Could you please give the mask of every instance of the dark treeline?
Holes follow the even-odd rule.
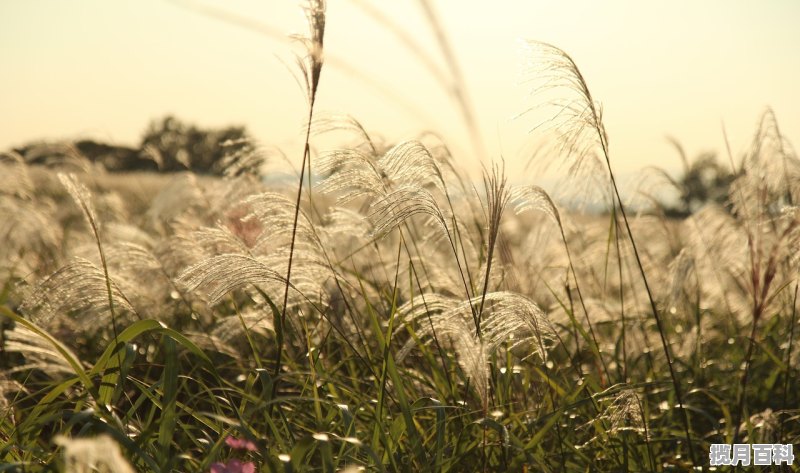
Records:
[[[202,128],[182,121],[172,116],[168,116],[161,119],[152,121],[145,131],[137,148],[107,143],[90,139],[79,140],[69,143],[56,143],[40,141],[27,144],[13,150],[23,156],[28,164],[43,165],[61,161],[70,155],[78,155],[113,172],[139,171],[174,172],[189,170],[201,174],[223,174],[223,158],[234,149],[250,142],[250,136],[244,126],[229,126],[221,128]]]

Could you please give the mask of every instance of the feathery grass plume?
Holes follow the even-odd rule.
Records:
[[[419,141],[412,140],[402,142],[389,149],[379,161],[379,166],[385,178],[394,183],[403,184],[415,184],[421,187],[427,187],[431,186],[446,194],[446,187],[441,169],[427,148]]]
[[[308,36],[297,35],[292,38],[301,43],[305,49],[305,55],[297,55],[296,62],[301,72],[304,83],[304,88],[311,109],[316,98],[323,64],[323,51],[326,20],[326,5],[324,0],[307,0],[303,7],[308,25]],[[309,113],[309,128],[313,113]]]
[[[670,283],[667,287],[669,287],[668,296],[666,300],[666,304],[670,312],[674,313],[683,301],[690,304],[692,302],[685,296],[691,291],[693,278],[696,282],[696,276],[694,272],[695,262],[688,250],[684,247],[669,265]]]
[[[405,320],[415,323],[418,327],[417,333],[422,338],[433,335],[428,320],[429,314],[433,324],[433,328],[441,335],[454,333],[458,330],[467,330],[478,339],[471,327],[473,307],[479,305],[483,301],[486,305],[486,316],[484,320],[481,346],[489,353],[496,352],[505,342],[510,342],[511,349],[516,349],[524,345],[531,351],[522,358],[538,355],[543,360],[547,359],[547,348],[555,337],[555,331],[543,311],[530,299],[522,295],[509,292],[491,292],[465,301],[436,294],[426,294],[425,304],[408,302],[399,308],[397,313]],[[401,361],[415,345],[411,339],[396,356]],[[463,355],[456,347],[456,353]]]
[[[235,226],[220,223],[211,227],[202,227],[190,232],[188,240],[181,240],[186,246],[186,252],[195,252],[194,256],[198,259],[215,255],[229,253],[249,254],[251,248],[248,244],[250,240],[247,234],[243,235],[244,238],[240,237]]]
[[[345,131],[355,135],[357,140],[355,145],[350,146],[349,149],[359,149],[368,151],[371,156],[378,155],[379,151],[383,146],[375,141],[357,119],[347,114],[335,114],[323,111],[317,114],[314,118],[312,124],[312,135],[321,135],[337,131]]]
[[[608,369],[601,353],[599,341],[585,301],[574,264],[571,250],[559,212],[553,201],[545,191],[535,186],[526,186],[514,191],[513,190],[510,198],[516,202],[515,207],[517,214],[530,209],[540,210],[554,220],[560,233],[567,259],[567,266],[569,270],[566,283],[566,291],[570,291],[569,273],[571,274],[580,307],[585,317],[595,355],[607,376]],[[620,288],[624,282],[620,280]],[[599,256],[602,252],[596,252]],[[623,321],[622,327],[626,326]],[[592,241],[603,241],[601,239]]]
[[[372,150],[368,151],[355,148],[330,151],[321,155],[319,171],[328,176],[319,184],[323,192],[340,193],[341,202],[347,202],[362,196],[372,197],[383,196],[403,186],[416,186],[422,188],[432,187],[447,195],[446,186],[442,170],[427,148],[419,141],[412,140],[399,143],[388,150],[377,160]]]
[[[117,282],[140,313],[164,320],[167,315],[172,315],[176,312],[175,307],[167,302],[182,298],[187,307],[189,303],[184,297],[166,269],[150,249],[135,243],[121,241],[108,246],[109,268],[115,282]]]
[[[678,406],[682,413],[683,426],[690,458],[693,464],[697,464],[691,433],[688,413],[684,406],[683,393],[672,363],[673,359],[666,336],[665,327],[657,307],[627,215],[611,165],[607,134],[602,119],[602,109],[593,99],[583,75],[571,57],[561,49],[545,43],[528,41],[529,51],[534,59],[532,72],[538,73],[533,79],[545,81],[540,87],[534,87],[533,94],[548,90],[567,90],[574,94],[576,98],[556,99],[555,103],[560,109],[552,121],[560,133],[564,152],[573,158],[573,166],[580,166],[584,158],[591,155],[604,162],[613,197],[612,201],[614,210],[619,209],[631,247],[661,340]]]
[[[301,208],[297,213],[297,222],[294,224],[295,204],[285,196],[275,192],[263,192],[249,196],[240,203],[245,206],[247,213],[242,218],[242,222],[258,222],[263,230],[256,241],[254,251],[263,253],[289,245],[294,241],[295,245],[308,245],[321,249],[321,244],[314,224],[309,216]]]
[[[510,198],[504,168],[501,169],[494,165],[490,174],[484,170],[483,179],[486,199],[485,214],[487,226],[486,231],[486,260],[483,286],[481,294],[481,301],[474,320],[477,336],[482,338],[481,321],[486,296],[489,291],[489,284],[494,252],[499,235],[502,216]]]
[[[117,443],[109,435],[102,435],[92,438],[69,438],[59,435],[54,438],[54,443],[63,449],[65,468],[65,473],[87,473],[91,472],[108,473],[134,473],[134,470],[124,457]]]
[[[398,308],[397,314],[402,318],[417,325],[417,334],[420,339],[436,336],[440,340],[447,341],[455,352],[468,384],[474,388],[480,398],[482,411],[488,412],[489,365],[491,358],[486,342],[475,335],[473,316],[475,304],[479,303],[479,299],[464,301],[435,294],[426,294],[424,303],[413,304],[409,302]],[[414,340],[410,339],[397,354],[397,362],[402,362],[415,346]]]
[[[51,343],[26,327],[16,324],[13,329],[4,331],[4,351],[8,353],[19,353],[24,358],[23,362],[4,370],[5,375],[9,375],[19,372],[25,372],[33,369],[38,370],[51,378],[56,379],[75,375],[75,368],[66,361],[64,356],[55,349]],[[74,359],[78,359],[74,354],[69,353]]]
[[[228,293],[234,290],[242,288],[250,284],[262,284],[276,282],[285,283],[283,276],[255,257],[238,254],[222,254],[204,260],[185,269],[178,277],[177,282],[183,287],[190,291],[200,291],[207,295],[210,304],[215,305]]]
[[[562,145],[561,155],[569,156],[573,161],[569,169],[576,171],[581,168],[587,158],[600,159],[594,152],[595,146],[599,146],[605,151],[608,147],[608,139],[602,120],[602,108],[593,98],[580,71],[571,57],[558,47],[540,41],[528,41],[523,44],[528,61],[523,72],[527,78],[526,83],[531,84],[531,95],[540,95],[554,91],[559,94],[565,90],[574,96],[565,98],[557,95],[545,102],[558,112],[549,121],[535,126],[531,132],[545,125],[556,131]],[[519,117],[531,112],[536,108],[532,107],[518,115]]]
[[[505,341],[511,341],[511,348],[515,349],[524,344],[530,349],[530,353],[522,358],[538,355],[542,360],[547,360],[547,348],[554,338],[555,332],[546,315],[533,301],[522,295],[509,292],[492,292],[481,298],[490,305],[491,309],[483,324],[484,336],[487,342],[487,348],[491,351],[497,350]]]
[[[26,199],[30,199],[33,191],[33,185],[23,156],[16,152],[11,151],[0,152],[0,194]]]
[[[516,214],[520,214],[530,210],[538,210],[544,213],[553,219],[556,224],[563,230],[560,214],[548,193],[543,189],[534,185],[528,185],[526,186],[519,186],[512,188],[509,194],[509,202],[513,203],[513,207]]]
[[[750,147],[743,160],[742,165],[747,174],[754,175],[762,184],[768,192],[769,198],[782,205],[791,205],[797,202],[800,172],[800,162],[791,143],[781,132],[777,119],[773,110],[769,107],[760,118],[757,130]]]
[[[157,246],[160,240],[157,236],[149,233],[142,228],[133,224],[118,222],[112,222],[105,225],[104,229],[109,241],[128,243],[136,245],[149,250]]]
[[[71,197],[82,211],[91,231],[93,232],[96,239],[99,240],[99,235],[97,231],[97,218],[95,209],[92,200],[90,191],[80,182],[75,174],[70,174],[58,173],[58,178]]]
[[[437,227],[447,239],[452,242],[452,237],[448,223],[451,218],[449,212],[441,207],[431,192],[415,185],[404,185],[389,193],[373,205],[370,216],[374,226],[373,235],[378,236],[384,236],[395,228],[401,225],[414,216],[419,215],[426,217],[426,223]]]
[[[53,322],[55,318],[68,313],[73,313],[80,316],[79,322],[83,325],[101,326],[110,314],[108,292],[110,288],[116,308],[135,313],[133,306],[115,283],[109,279],[105,271],[86,259],[76,257],[69,263],[37,284],[23,302],[21,308],[35,323],[46,325]]]
[[[163,230],[163,226],[188,213],[199,210],[205,205],[206,200],[200,187],[196,175],[189,173],[181,173],[171,178],[169,184],[160,191],[152,201],[146,213],[147,217],[155,228]]]
[[[644,416],[639,397],[635,390],[628,388],[620,391],[614,395],[613,400],[602,415],[611,422],[611,427],[610,432],[614,433],[626,430],[630,430],[641,433],[646,435]]]
[[[117,325],[117,316],[114,305],[115,295],[122,295],[112,282],[108,270],[108,265],[99,232],[99,226],[94,207],[91,200],[91,195],[87,188],[80,182],[74,174],[68,174],[58,173],[58,177],[64,187],[81,209],[88,223],[93,235],[99,255],[106,287],[107,301],[108,303],[107,308],[110,315],[114,338],[116,339],[119,333]],[[123,308],[133,311],[129,301],[123,296],[123,300],[122,304]]]
[[[7,198],[0,196],[0,221],[5,222],[0,228],[0,239],[3,243],[0,247],[0,268],[12,270],[17,274],[45,274],[54,270],[54,266],[59,258],[63,236],[63,229],[53,214],[53,210],[49,206],[13,198]]]
[[[385,185],[382,173],[371,154],[358,149],[343,149],[323,153],[318,160],[317,169],[320,174],[326,176],[318,185],[318,189],[324,193],[338,193],[338,201],[343,204],[364,196],[371,196],[382,193]]]
[[[274,332],[272,312],[268,308],[260,307],[261,308],[249,307],[240,311],[241,313],[221,318],[211,332],[212,336],[226,344],[232,343],[237,337],[241,337],[244,323],[248,331],[252,331],[260,334],[266,336],[268,332]]]
[[[601,442],[606,440],[608,435],[617,437],[621,433],[630,431],[641,435],[650,450],[650,436],[639,396],[634,389],[625,385],[615,385],[593,396],[606,402],[605,408],[597,417],[583,426],[585,428],[590,428],[598,419],[609,423],[609,427],[591,438],[582,448],[593,442]]]
[[[308,114],[306,124],[304,147],[298,183],[291,237],[285,281],[283,302],[281,310],[281,316],[276,327],[276,338],[278,348],[274,363],[273,375],[277,377],[281,371],[284,339],[284,332],[287,308],[289,301],[289,289],[291,284],[292,266],[295,250],[295,243],[305,174],[308,167],[309,187],[311,182],[311,158],[310,139],[317,92],[323,64],[323,50],[326,15],[324,0],[310,0],[304,8],[309,28],[309,36],[301,38],[306,50],[305,56],[297,56],[297,63],[302,73],[305,86],[306,97],[308,101]],[[278,383],[273,384],[272,396],[277,395]],[[273,408],[271,403],[269,410],[271,414]]]

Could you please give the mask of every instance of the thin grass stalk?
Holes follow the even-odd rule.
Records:
[[[498,169],[496,166],[492,171],[492,175],[484,174],[484,185],[486,193],[487,205],[488,212],[487,219],[488,223],[487,248],[487,263],[479,309],[475,318],[476,334],[482,342],[481,323],[481,319],[483,311],[490,278],[494,250],[497,242],[503,212],[508,201],[509,197],[506,187],[506,181],[504,170],[499,171],[500,175],[498,177]],[[457,251],[453,248],[456,253],[457,258]]]
[[[799,283],[795,283],[795,288],[792,303],[792,313],[790,327],[790,332],[786,358],[786,372],[783,390],[781,408],[782,411],[786,409],[788,396],[789,384],[792,372],[791,357],[793,346],[794,331],[795,327],[797,311],[796,309],[797,305]],[[779,435],[779,441],[784,443],[785,439],[784,436],[785,422],[782,420],[780,424]]]
[[[601,373],[605,375],[605,379],[608,380],[608,368],[602,356],[593,325],[589,317],[588,312],[573,263],[573,262],[569,248],[563,228],[560,227],[561,234],[568,260],[569,270],[575,283],[575,287],[578,297],[579,302],[583,311],[594,347],[593,350],[596,355],[599,364],[598,369],[602,366],[602,371]],[[566,289],[572,306],[572,297],[569,291],[569,284],[568,282]]]
[[[683,427],[693,465],[698,465],[691,436],[688,413],[684,406],[682,390],[678,381],[673,364],[673,359],[665,333],[665,329],[652,293],[630,225],[611,164],[607,138],[599,111],[583,76],[573,59],[562,50],[546,43],[537,43],[556,58],[551,64],[554,70],[563,74],[565,78],[563,83],[567,88],[576,92],[580,95],[580,100],[572,110],[576,112],[576,121],[577,133],[571,132],[564,136],[573,136],[575,140],[580,140],[582,131],[587,127],[591,128],[591,133],[596,135],[609,176],[614,199],[614,205],[619,207],[632,247],[638,269],[643,281],[660,337],[668,365],[670,376],[678,403],[683,415]],[[583,154],[587,153],[589,148],[581,148],[576,141],[567,146],[568,151]],[[553,87],[552,80],[548,86]],[[570,108],[562,108],[562,112]]]
[[[688,413],[684,406],[682,390],[678,381],[673,365],[673,358],[670,351],[666,336],[663,322],[660,316],[644,269],[626,213],[611,166],[606,144],[603,139],[602,144],[604,154],[616,200],[619,207],[632,248],[639,271],[642,278],[651,307],[667,362],[678,405],[683,414],[682,419],[688,447],[692,462],[696,467],[697,463],[691,436]]]
[[[615,211],[611,213],[614,220],[614,237],[616,249],[618,267],[619,287],[620,310],[621,322],[621,338],[623,362],[623,382],[627,383],[628,365],[628,361],[626,343],[626,327],[625,304],[625,296],[623,280],[623,267],[620,243],[619,238],[619,227],[617,224],[617,220]]]
[[[484,144],[469,100],[467,96],[467,90],[463,76],[454,52],[451,46],[446,33],[430,1],[431,0],[420,0],[420,4],[431,27],[436,37],[438,43],[453,77],[453,82],[451,87],[451,91],[459,106],[461,114],[468,129],[470,137],[475,148],[479,153],[478,157],[482,160],[486,153]]]
[[[305,9],[309,24],[311,37],[307,52],[309,64],[305,64],[302,60],[298,61],[304,76],[309,103],[303,153],[294,213],[286,280],[282,308],[276,330],[277,353],[275,359],[273,374],[274,380],[272,391],[272,399],[277,394],[278,376],[281,371],[285,324],[291,275],[303,187],[306,168],[308,165],[310,171],[310,139],[314,108],[323,63],[322,58],[325,24],[325,4],[323,0],[312,1]]]
[[[644,438],[650,464],[651,471],[655,473],[656,469],[655,458],[650,440],[648,424],[643,405],[640,398],[636,395],[636,399],[639,406],[639,412],[641,413],[642,423],[644,431]],[[643,388],[647,391],[647,385]]]
[[[761,281],[760,260],[756,256],[755,243],[751,249],[751,269],[754,286],[753,295],[753,320],[748,347],[744,362],[745,366],[740,381],[740,390],[737,406],[735,427],[733,443],[738,441],[746,399],[746,390],[749,379],[749,373],[753,355],[755,351],[758,323],[763,316],[769,302],[769,290],[777,271],[777,261],[780,244],[776,243],[764,270],[763,282]],[[788,236],[795,229],[796,220],[784,230],[779,239],[779,242]]]

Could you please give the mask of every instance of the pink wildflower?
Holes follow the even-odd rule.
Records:
[[[253,452],[257,451],[258,449],[254,442],[251,441],[244,438],[239,439],[231,436],[228,436],[225,441],[226,445],[233,449],[241,450],[245,450]]]
[[[246,462],[244,463],[236,459],[232,459],[225,463],[217,462],[211,465],[210,473],[255,473],[256,470],[254,462]]]

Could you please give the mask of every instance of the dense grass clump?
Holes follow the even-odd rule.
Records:
[[[729,194],[680,219],[667,218],[658,206],[633,216],[619,192],[602,117],[576,64],[561,49],[531,42],[531,77],[548,96],[535,107],[559,106],[550,158],[568,163],[574,178],[592,174],[593,188],[610,205],[603,215],[584,215],[559,207],[542,188],[510,185],[501,164],[486,167],[481,184],[472,184],[446,146],[429,134],[391,145],[375,139],[353,117],[315,118],[315,98],[323,69],[324,5],[312,4],[307,12],[311,31],[298,62],[309,101],[305,146],[296,182],[265,181],[258,146],[237,147],[223,178],[182,174],[111,174],[83,160],[74,149],[47,166],[31,166],[24,156],[7,152],[0,162],[0,258],[1,290],[0,461],[12,470],[118,471],[682,471],[706,466],[709,443],[797,443],[797,322],[800,162],[767,112],[749,151],[732,165]],[[347,135],[346,146],[314,154],[310,144],[318,134],[334,132]]]

